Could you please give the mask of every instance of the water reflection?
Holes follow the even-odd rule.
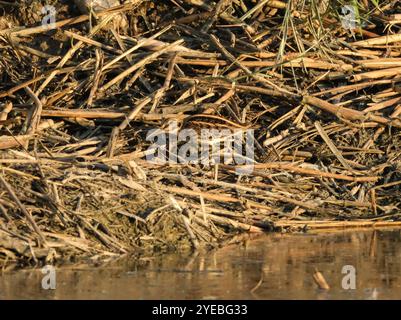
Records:
[[[136,260],[125,259],[100,268],[78,267],[64,267],[57,270],[57,289],[48,291],[41,289],[42,273],[38,270],[7,272],[0,276],[0,299],[401,299],[401,230],[354,231],[345,232],[289,235],[283,234],[271,234],[262,236],[252,240],[246,240],[237,245],[231,245],[208,253],[180,254],[172,254]],[[356,270],[356,290],[344,290],[341,285],[344,276],[342,269],[344,265],[354,266]],[[330,286],[330,290],[326,291],[318,289],[312,277],[315,268],[321,272]]]

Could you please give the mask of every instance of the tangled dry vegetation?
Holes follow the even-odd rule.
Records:
[[[0,255],[0,260],[36,261],[73,258],[82,255],[96,257],[151,250],[220,245],[236,233],[313,228],[397,224],[400,216],[401,80],[401,6],[399,1],[358,1],[357,29],[348,30],[341,22],[341,1],[222,0],[215,2],[204,0],[127,1],[111,8],[95,6],[80,9],[70,1],[26,1],[0,1]],[[237,176],[235,163],[206,166],[199,164],[156,164],[147,162],[145,156],[150,144],[145,138],[148,130],[166,127],[171,120],[177,121],[182,128],[253,129],[255,134],[255,165],[251,174]],[[56,23],[47,29],[41,26],[43,5],[56,5]]]

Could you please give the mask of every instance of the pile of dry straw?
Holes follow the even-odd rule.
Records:
[[[38,261],[74,257],[78,255],[95,256],[220,244],[238,233],[327,227],[396,225],[400,215],[401,81],[401,7],[398,1],[387,1],[379,8],[369,1],[360,1],[360,6],[351,8],[356,26],[347,30],[340,1],[329,1],[175,0],[155,1],[131,0],[119,5],[117,1],[98,1],[87,7],[89,1],[53,1],[55,7],[41,8],[50,1],[1,1],[0,42],[0,260]],[[238,175],[239,164],[234,162],[208,165],[200,163],[150,163],[146,158],[151,142],[145,139],[152,128],[166,129],[173,120],[180,129],[206,129],[253,130],[255,139],[253,171]]]

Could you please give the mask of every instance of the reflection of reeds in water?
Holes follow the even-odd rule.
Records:
[[[245,299],[250,298],[267,299],[336,299],[340,298],[375,299],[379,298],[388,299],[400,298],[399,287],[401,283],[401,266],[400,231],[381,231],[376,232],[376,257],[370,257],[372,232],[340,232],[332,234],[300,235],[279,235],[265,236],[249,242],[247,246],[230,246],[207,253],[176,255],[155,256],[138,260],[123,260],[98,268],[85,266],[63,267],[57,272],[58,285],[56,291],[52,293],[40,291],[39,286],[33,284],[39,283],[42,275],[39,271],[23,271],[15,274],[5,273],[0,282],[0,298],[14,298],[23,296],[57,298],[103,298],[158,299],[197,299],[205,297],[212,297],[222,299]],[[343,274],[342,270],[345,265],[352,265],[356,271],[356,290],[343,290],[342,285]],[[318,289],[312,277],[317,268],[331,288],[325,293]]]

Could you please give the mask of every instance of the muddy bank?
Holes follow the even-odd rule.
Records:
[[[361,1],[356,28],[350,29],[344,25],[339,3],[333,0],[324,8],[312,2],[256,1],[141,1],[133,0],[116,7],[80,9],[70,1],[28,1],[1,3],[0,48],[0,260],[29,263],[87,257],[107,257],[124,253],[160,251],[222,245],[238,233],[249,232],[307,230],[311,228],[346,227],[349,220],[353,226],[398,224],[400,208],[400,69],[399,4],[395,0],[378,9],[372,3]],[[232,143],[232,134],[238,131],[253,138],[242,150],[232,148],[211,156],[211,148],[206,156],[197,150],[197,157],[187,161],[184,139],[177,146],[183,153],[169,148],[175,136],[186,129],[195,137],[195,147],[204,145],[203,129],[230,132],[206,143],[215,144]],[[166,131],[165,163],[149,162],[155,129]],[[173,121],[178,131],[169,130]]]

